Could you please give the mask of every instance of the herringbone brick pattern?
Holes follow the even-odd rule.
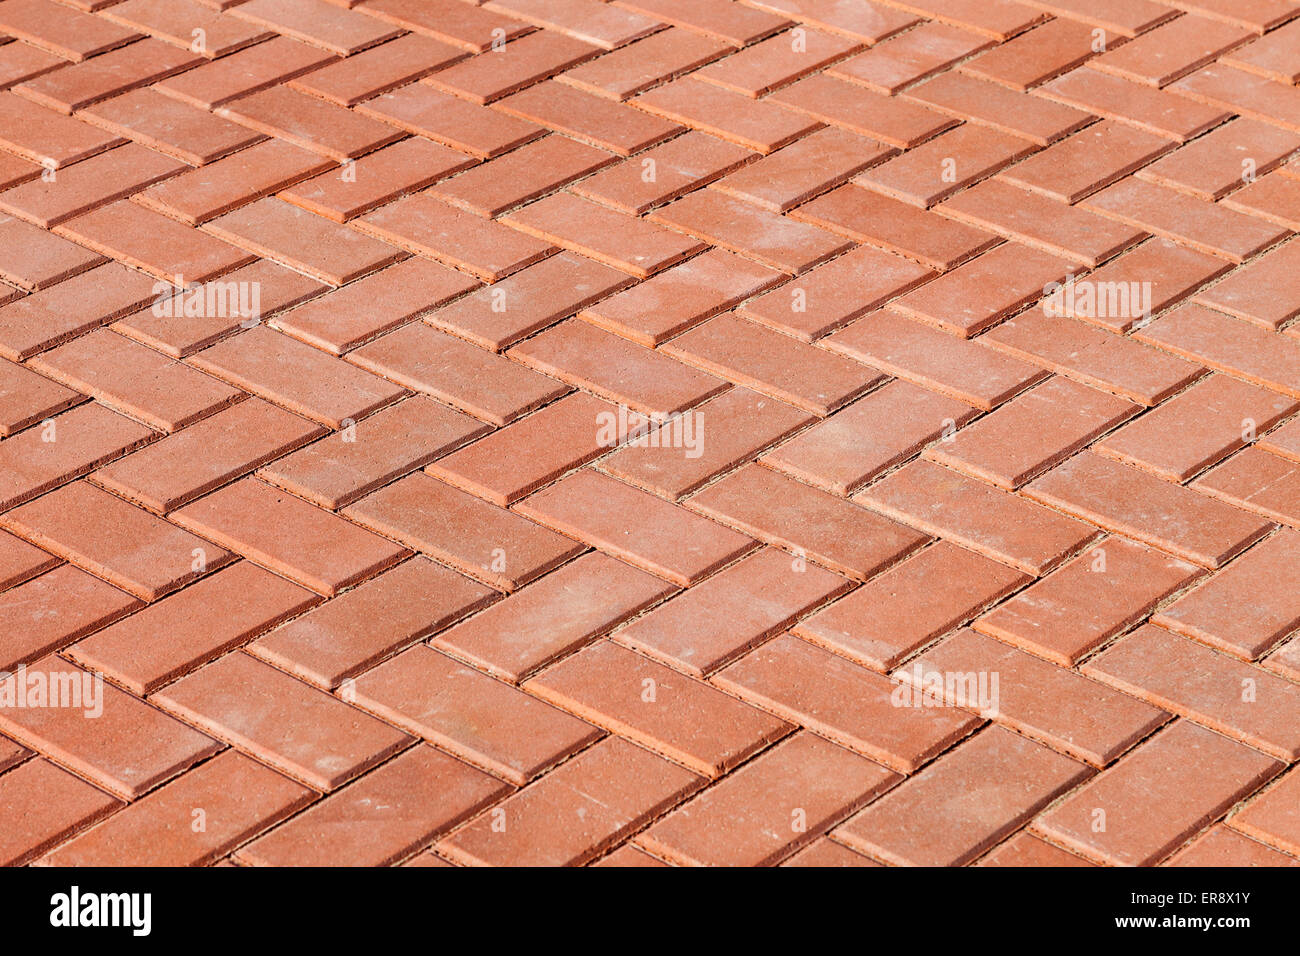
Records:
[[[0,0],[0,736],[0,862],[9,864],[802,865],[1294,865],[1300,861],[1300,237],[1300,3],[1258,0]]]

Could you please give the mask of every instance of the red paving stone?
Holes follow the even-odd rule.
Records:
[[[103,678],[103,712],[9,704],[0,681],[0,864],[95,865],[1295,865],[1300,678],[1300,341],[1298,28],[1286,3],[1215,0],[883,0],[488,0],[4,0],[0,24],[0,669]],[[997,675],[998,701],[964,697],[967,680]]]

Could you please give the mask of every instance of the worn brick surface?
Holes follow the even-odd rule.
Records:
[[[1300,21],[1290,0],[3,0],[0,4],[0,865],[315,865],[1264,866],[1295,864],[1300,655]],[[103,711],[5,704],[17,668],[71,685],[103,677]],[[999,679],[998,701],[962,696],[981,675]]]

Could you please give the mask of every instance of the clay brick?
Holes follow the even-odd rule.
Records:
[[[84,400],[78,393],[9,360],[0,360],[0,436],[9,437],[36,423],[49,418]]]
[[[1073,203],[1117,181],[1175,147],[1175,141],[1111,120],[1102,120],[1060,141],[1002,172],[999,178],[1063,202]]]
[[[55,227],[56,234],[72,239],[96,251],[139,269],[164,282],[187,285],[219,276],[252,261],[254,257],[236,246],[128,201],[120,200]]]
[[[496,425],[501,426],[566,393],[568,386],[462,340],[417,322],[407,325],[349,353],[348,361],[411,389],[431,395],[439,401]]]
[[[351,520],[397,540],[498,589],[510,591],[543,574],[584,550],[583,546],[504,509],[498,508],[422,473],[407,476],[349,506],[343,513]]]
[[[806,847],[788,858],[779,865],[785,867],[878,867],[882,865],[868,857],[862,855],[826,837],[821,837],[811,843]]]
[[[1042,370],[985,346],[984,341],[966,341],[884,310],[863,318],[825,339],[825,347],[910,382],[955,398],[983,410],[991,410],[1046,375]]]
[[[1217,574],[1152,617],[1152,622],[1243,658],[1255,660],[1300,625],[1300,600],[1288,583],[1300,553],[1300,533],[1283,528],[1242,555]]]
[[[924,81],[901,94],[905,100],[923,104],[948,116],[989,126],[1006,133],[1026,139],[1040,146],[1046,146],[1082,128],[1091,121],[1090,113],[1052,102],[958,72],[950,71]]]
[[[315,154],[279,140],[268,140],[220,160],[206,167],[174,177],[137,195],[135,202],[191,225],[198,225],[263,197],[330,167],[330,161]]]
[[[925,208],[1023,158],[1035,151],[1033,144],[1019,137],[974,124],[964,124],[956,129],[941,135],[856,177],[855,182],[905,202]]]
[[[1201,69],[1178,81],[1170,87],[1171,91],[1208,105],[1207,109],[1231,112],[1277,125],[1295,132],[1300,131],[1300,98],[1290,84],[1284,84],[1222,64],[1215,64]]]
[[[491,602],[496,593],[420,556],[372,579],[259,638],[247,647],[248,653],[325,690],[331,690],[389,656]]]
[[[1198,287],[1231,270],[1232,266],[1222,260],[1162,239],[1151,239],[1112,260],[1088,275],[1086,280],[1068,279],[1065,287],[1056,289],[1041,305],[1046,313],[1075,317],[1121,334],[1148,323],[1152,315],[1163,311],[1190,295]]]
[[[619,6],[638,11],[662,21],[718,38],[738,47],[747,45],[791,24],[788,19],[768,12],[719,0],[621,0]]]
[[[467,7],[459,0],[366,0],[364,12],[368,15],[463,48],[472,52],[483,52],[491,48],[495,35],[508,40],[516,35],[532,31],[530,26],[515,18],[474,6]]]
[[[1293,230],[1300,228],[1300,181],[1279,171],[1271,173],[1225,198],[1224,205],[1237,211],[1256,216]]]
[[[1158,862],[1234,804],[1277,774],[1284,766],[1251,749],[1181,719],[1133,751],[1105,773],[1099,775],[1035,822],[1034,830],[1098,862],[1113,865],[1146,865]],[[1102,819],[1096,811],[1104,813],[1105,829],[1099,831],[1093,822]]]
[[[749,301],[738,311],[743,316],[806,342],[814,341],[898,296],[932,279],[935,275],[923,266],[889,253],[867,247],[859,247],[807,272],[797,280]]]
[[[908,0],[907,7],[926,16],[984,34],[1000,41],[1008,40],[1046,17],[1043,13],[1024,4],[1007,0]]]
[[[293,450],[325,432],[323,428],[253,397],[226,409],[151,446],[94,471],[92,481],[119,495],[141,504],[152,511],[163,514],[255,469],[259,464]]]
[[[425,81],[431,86],[479,105],[486,104],[543,80],[599,54],[598,47],[552,31],[542,30],[514,38],[501,47],[479,54],[440,71]]]
[[[0,534],[0,591],[6,590],[22,583],[55,567],[61,563],[59,559],[10,534]]]
[[[341,432],[261,467],[257,475],[332,512],[490,431],[488,426],[419,395],[381,411]]]
[[[762,463],[835,494],[847,496],[878,475],[911,457],[947,430],[960,427],[977,413],[967,405],[901,381],[891,382],[763,456]]]
[[[1209,202],[1214,202],[1246,183],[1280,165],[1300,147],[1300,136],[1254,120],[1241,118],[1231,121],[1154,162],[1137,173],[1138,178],[1182,191]]]
[[[590,865],[594,867],[667,867],[671,865],[630,844],[624,845],[611,853]]]
[[[7,439],[0,449],[0,509],[9,509],[83,475],[97,467],[147,443],[158,435],[142,425],[91,401],[51,419],[47,423]]]
[[[1294,43],[1300,28],[1294,22],[1271,31],[1266,35],[1234,49],[1219,58],[1226,64],[1281,82],[1292,83],[1299,79],[1300,69],[1296,66],[1292,52]]]
[[[339,356],[479,286],[473,278],[429,260],[413,257],[358,280],[278,317],[273,321],[276,328],[312,346]]]
[[[1300,464],[1262,449],[1252,447],[1241,451],[1209,471],[1192,484],[1194,489],[1247,510],[1259,513],[1275,521],[1295,527],[1300,526]]]
[[[1116,220],[1223,258],[1238,264],[1266,249],[1285,236],[1288,230],[1215,203],[1207,203],[1176,191],[1131,177],[1086,199],[1081,205]]]
[[[599,553],[589,553],[485,611],[437,636],[431,644],[509,682],[518,684],[554,660],[584,646],[623,621],[638,614],[673,593],[675,589],[652,576]],[[549,622],[539,630],[538,621]]]
[[[773,864],[826,831],[839,820],[895,783],[898,777],[882,767],[806,732],[787,739],[650,827],[636,838],[637,844],[681,865],[763,866]]]
[[[551,257],[426,315],[424,321],[437,328],[465,339],[483,348],[498,352],[611,294],[634,284],[634,280],[623,273],[579,256],[567,252]]]
[[[846,184],[828,192],[793,211],[791,218],[815,224],[855,240],[912,258],[933,269],[947,270],[997,244],[998,240],[993,234],[914,207],[853,184]]]
[[[1242,835],[1221,824],[1216,824],[1182,850],[1173,856],[1166,865],[1185,867],[1267,867],[1300,866],[1300,860]]]
[[[131,801],[222,749],[220,743],[107,683],[94,687],[94,702],[87,693],[81,700],[82,707],[0,707],[0,731],[84,777],[120,799]],[[92,675],[51,655],[27,667],[26,678],[42,675],[47,686],[73,688],[66,699],[76,703],[76,688],[84,691]],[[18,680],[16,673],[0,684],[0,693],[8,693],[2,686]]]
[[[12,672],[18,664],[29,663],[65,647],[79,638],[119,619],[139,606],[140,602],[130,595],[71,565],[64,564],[46,573],[11,588],[0,595],[0,614],[10,629],[0,661],[0,670]],[[24,543],[6,533],[6,539]]]
[[[327,597],[378,572],[400,560],[406,553],[405,549],[251,477],[243,479],[172,513],[171,520],[228,546],[242,555]]]
[[[758,100],[700,81],[688,76],[660,86],[639,95],[631,101],[634,105],[657,115],[765,154],[772,152],[823,125],[820,121],[787,108],[774,99]]]
[[[345,428],[345,420],[356,420],[400,398],[404,393],[403,389],[363,370],[266,327],[249,330],[191,356],[188,361],[201,370],[334,429]]]
[[[983,49],[995,45],[993,40],[970,31],[935,21],[923,21],[916,28],[889,38],[873,46],[866,52],[831,66],[827,72],[838,77],[860,83],[880,93],[892,94],[917,81],[935,74]]]
[[[1096,865],[1043,840],[1025,831],[1021,831],[976,862],[974,866],[1005,867],[1086,867]]]
[[[557,79],[590,93],[622,101],[661,83],[694,70],[731,50],[727,43],[677,27],[670,27],[643,39],[630,48],[613,52],[585,62],[559,75]]]
[[[948,436],[925,451],[925,457],[1012,491],[1043,473],[1138,412],[1140,407],[1058,376],[1025,392],[979,421]]]
[[[559,193],[540,200],[505,217],[502,221],[529,235],[595,259],[638,278],[643,279],[705,248],[705,244],[650,222],[625,215],[566,193]],[[517,241],[535,241],[519,236]]]
[[[1195,491],[1165,482],[1147,473],[1085,451],[1025,487],[1024,494],[1066,512],[1079,515],[1111,531],[1124,534],[1208,568],[1217,568],[1272,529],[1271,523]]]
[[[0,30],[68,60],[79,62],[137,39],[140,34],[102,18],[78,11],[67,9],[44,0],[16,0],[0,10]]]
[[[1066,18],[1102,28],[1126,38],[1133,38],[1177,16],[1177,11],[1157,2],[1126,0],[1027,0],[1029,5],[1050,12],[1055,16]],[[1180,0],[1180,6],[1187,7],[1187,0]]]
[[[0,145],[11,152],[47,168],[64,167],[122,144],[125,140],[119,135],[99,129],[78,118],[65,117],[9,92],[0,92]]]
[[[756,154],[742,147],[693,130],[572,185],[571,192],[632,215],[638,215],[679,197],[755,159]]]
[[[965,338],[974,336],[1043,296],[1045,291],[1058,285],[1071,274],[1074,267],[1068,260],[1013,242],[1007,242],[894,300],[889,308]]]
[[[251,264],[210,282],[180,290],[164,289],[150,308],[133,313],[113,323],[113,330],[176,359],[183,358],[256,324],[256,319],[268,318],[321,294],[327,286],[269,260],[257,259]]]
[[[188,169],[183,163],[131,142],[59,171],[53,183],[39,177],[0,193],[0,211],[48,229],[98,206],[123,198],[155,183]]]
[[[440,853],[464,865],[558,866],[583,864],[615,844],[704,784],[702,778],[620,738],[609,736],[499,805],[500,814],[484,814],[436,845]],[[505,820],[505,826],[494,825],[494,817]]]
[[[1167,480],[1182,483],[1245,445],[1251,436],[1266,431],[1283,418],[1300,408],[1300,402],[1220,374],[1206,377],[1150,413],[1107,436],[1094,447],[1099,453],[1137,467],[1144,468]]]
[[[822,417],[826,416],[881,381],[881,376],[855,362],[752,324],[733,314],[726,314],[678,337],[659,350],[683,361]]]
[[[615,161],[615,157],[604,150],[591,147],[559,135],[550,135],[481,165],[439,185],[432,192],[446,201],[481,216],[492,218],[515,207],[554,191]]]
[[[1165,711],[1018,650],[965,628],[928,650],[894,675],[894,679],[909,682],[915,692],[927,693],[931,682],[945,686],[939,698],[954,706],[962,706],[1073,757],[1102,768],[1171,719]],[[995,699],[988,705],[970,699],[965,688],[977,686],[979,675],[998,675]],[[948,689],[950,675],[958,675],[968,683]],[[976,685],[969,684],[970,675],[975,675]]]
[[[401,131],[392,125],[283,86],[277,86],[237,99],[215,109],[218,115],[269,136],[274,136],[339,162],[356,158],[401,138]]]
[[[278,192],[280,198],[336,222],[346,222],[404,195],[421,189],[437,181],[476,164],[473,158],[420,137],[411,137],[366,155],[352,165],[347,164]]]
[[[991,726],[900,785],[833,831],[837,839],[896,865],[952,866],[967,863],[1024,823],[1049,802],[1090,776],[1088,767],[999,727]]]
[[[447,265],[468,271],[485,281],[494,282],[551,254],[556,250],[550,243],[525,236],[439,201],[425,193],[407,197],[358,219],[354,225],[360,230],[413,252],[436,259]]]
[[[842,127],[901,149],[909,148],[956,124],[955,120],[903,98],[884,97],[858,85],[823,74],[816,74],[769,95],[764,101],[778,104],[808,115],[822,122]]]
[[[201,57],[187,51],[178,51],[167,45],[151,39],[146,39],[122,48],[99,55],[85,62],[43,74],[12,88],[15,92],[49,108],[68,114],[100,101],[152,83],[203,62]]]
[[[444,145],[480,158],[495,156],[544,135],[545,130],[534,124],[461,100],[420,83],[416,83],[379,96],[359,106],[354,112],[381,120],[406,131],[419,134]]]
[[[1257,441],[1258,446],[1275,454],[1296,461],[1300,461],[1300,423],[1293,419]]]
[[[400,31],[386,25],[372,17],[318,0],[251,0],[231,10],[231,15],[332,52],[340,56],[349,56],[398,35]]]
[[[151,89],[139,89],[98,103],[78,112],[78,118],[119,136],[124,137],[195,166],[201,166],[264,139],[261,134]]]
[[[539,124],[625,157],[661,142],[682,131],[680,125],[555,81],[545,81],[503,99],[494,105],[501,111]]]
[[[1067,667],[1141,620],[1166,599],[1194,583],[1201,573],[1194,565],[1115,537],[1102,540],[1065,566],[984,615],[973,625],[976,629]]]
[[[3,247],[0,257],[0,278],[29,292],[52,285],[99,265],[105,261],[103,257],[80,246],[28,224],[4,216],[0,221],[0,243]],[[5,288],[4,301],[18,297]]]
[[[614,444],[623,441],[630,433],[644,431],[644,424],[632,420],[640,416],[624,414],[627,427],[619,427],[617,408],[585,393],[576,392],[427,466],[426,471],[457,487],[504,507],[605,453]],[[605,428],[611,421],[616,432],[606,435]]]
[[[757,456],[762,450],[813,420],[813,416],[739,386],[691,410],[690,432],[670,421],[633,438],[598,464],[599,469],[621,480],[676,501],[728,470]]]
[[[151,697],[152,701],[244,751],[316,789],[329,792],[386,759],[409,743],[412,738],[328,695],[237,651],[174,683]]]
[[[712,682],[723,689],[901,773],[910,773],[978,727],[981,721],[973,715],[949,708],[899,708],[890,701],[894,684],[882,676],[789,635],[782,635],[754,650],[713,677]]]
[[[737,528],[768,543],[792,550],[800,560],[806,557],[850,578],[864,581],[927,542],[927,536],[901,526],[855,504],[806,485],[758,465],[748,465],[688,500],[687,507]]]
[[[61,57],[46,52],[32,45],[20,42],[7,44],[0,52],[0,88],[7,88],[13,85],[66,66],[68,61]]]
[[[242,96],[263,90],[334,61],[334,55],[280,35],[267,41],[161,81],[154,87],[160,92],[204,109],[214,109]]]
[[[646,346],[652,347],[759,292],[772,286],[784,278],[782,274],[725,251],[712,249],[594,305],[589,305],[578,314],[580,318]]]
[[[1136,40],[1104,54],[1091,62],[1093,68],[1122,78],[1157,87],[1162,87],[1211,62],[1249,38],[1252,34],[1236,26],[1192,15],[1179,17],[1143,35]]]
[[[781,213],[843,182],[862,170],[893,154],[893,149],[834,127],[826,127],[724,177],[716,186],[717,190],[758,205],[773,212]]]
[[[207,866],[258,833],[276,825],[316,798],[316,793],[236,752],[227,751],[112,816],[111,820],[69,841],[41,860],[44,866]],[[195,830],[196,810],[202,813],[203,829]]]
[[[963,623],[1031,580],[1025,575],[942,540],[880,574],[856,591],[803,619],[793,629],[794,634],[871,669],[886,673],[917,649]]]
[[[597,724],[664,755],[700,774],[715,778],[791,730],[787,723],[726,695],[710,685],[687,677],[624,648],[602,640],[557,664],[523,684],[524,689]]]
[[[827,259],[850,248],[851,244],[811,225],[792,221],[774,213],[715,190],[703,190],[694,193],[663,209],[651,214],[650,219],[688,233],[790,274],[799,274]]]
[[[104,675],[141,697],[253,638],[257,634],[309,608],[319,600],[315,595],[243,560],[78,642],[65,652],[77,664]]]
[[[1112,392],[1131,401],[1153,407],[1204,375],[1204,368],[1155,349],[1144,347],[1132,339],[1105,331],[1068,317],[1043,315],[1030,309],[982,336],[982,341],[1008,356],[1030,362],[1063,376],[1093,387]]]
[[[408,34],[290,80],[289,87],[321,98],[341,106],[350,107],[379,94],[411,82],[462,59],[466,55],[463,50],[417,34]]]
[[[339,286],[368,274],[407,256],[395,245],[358,235],[353,230],[278,199],[268,197],[217,218],[206,224],[205,229],[216,236],[259,255],[279,261],[330,285]]]
[[[520,787],[602,736],[598,729],[427,647],[416,646],[372,670],[355,683],[356,704],[393,723]],[[526,726],[528,734],[517,732]]]
[[[18,767],[0,779],[0,862],[6,866],[20,866],[35,859],[76,832],[113,813],[121,804],[101,791],[39,757]]]
[[[1293,683],[1255,666],[1227,656],[1151,625],[1144,625],[1085,664],[1081,670],[1089,676],[1236,739],[1281,760],[1294,761],[1300,752],[1297,716],[1300,711],[1300,689]]]
[[[962,73],[998,83],[1020,92],[1024,92],[1077,66],[1095,55],[1093,31],[1083,24],[1058,17],[1040,25],[961,65],[959,69]]]
[[[1097,536],[1093,527],[1011,494],[989,486],[931,462],[917,460],[861,491],[854,500],[925,532],[942,537],[1030,574],[1044,575]]]
[[[762,0],[757,6],[778,14],[788,14],[800,23],[811,24],[825,30],[858,40],[876,43],[922,21],[917,15],[872,2],[847,6],[831,0]]]
[[[144,422],[155,429],[170,433],[210,415],[243,397],[243,393],[114,332],[101,328],[30,360],[30,367],[113,408]]]
[[[152,601],[233,560],[233,555],[203,539],[186,532],[86,482],[75,482],[1,515],[0,525],[145,601]]]
[[[748,537],[677,506],[593,471],[582,469],[516,505],[514,510],[682,587],[689,586],[752,549],[756,543]],[[629,532],[639,526],[652,532],[637,534],[633,541]]]
[[[512,347],[508,356],[544,374],[592,392],[644,414],[658,417],[679,413],[723,391],[726,386],[722,379],[690,367],[669,357],[686,358],[673,344],[657,352],[585,322],[570,319]],[[677,342],[696,334],[689,333]]]
[[[1170,90],[1154,89],[1147,85],[1087,68],[1079,68],[1040,87],[1035,93],[1050,100],[1109,119],[1130,124],[1158,135],[1185,142],[1212,128],[1229,117],[1226,111],[1176,95],[1177,86]]]
[[[210,59],[223,57],[275,34],[213,11],[196,0],[180,0],[176,2],[157,0],[129,0],[103,12],[105,19],[126,27],[131,27],[178,47],[189,49],[195,42],[194,30],[202,30],[203,40],[201,54]]]
[[[800,616],[847,591],[853,583],[815,566],[809,567],[777,549],[765,548],[637,619],[614,634],[613,640],[697,677],[705,677],[769,637],[788,628]]]
[[[650,17],[627,10],[597,4],[596,0],[489,0],[488,9],[507,14],[540,27],[548,27],[608,50],[615,49],[663,28],[663,24]]]
[[[1094,267],[1140,241],[1146,234],[1138,227],[1115,222],[1107,223],[1104,218],[1082,208],[1068,206],[996,179],[981,183],[944,202],[938,211],[960,220],[1042,248],[1051,253]]]
[[[1164,315],[1137,333],[1136,338],[1209,367],[1247,380],[1295,398],[1300,398],[1300,342],[1292,342],[1274,333],[1195,304],[1188,304]]]
[[[695,72],[697,78],[755,98],[822,69],[829,64],[859,50],[862,45],[848,39],[819,31],[800,28],[799,33],[788,32],[774,35],[735,54]]]
[[[346,789],[325,798],[284,825],[240,848],[235,857],[242,862],[260,866],[369,866],[390,865],[509,793],[508,786],[431,747],[415,746]]]
[[[1289,772],[1262,794],[1229,818],[1228,824],[1234,830],[1222,830],[1224,836],[1236,830],[1293,854],[1300,854],[1300,822],[1297,818],[1297,793],[1300,776],[1293,772]],[[1297,860],[1269,860],[1266,865],[1297,865]]]

